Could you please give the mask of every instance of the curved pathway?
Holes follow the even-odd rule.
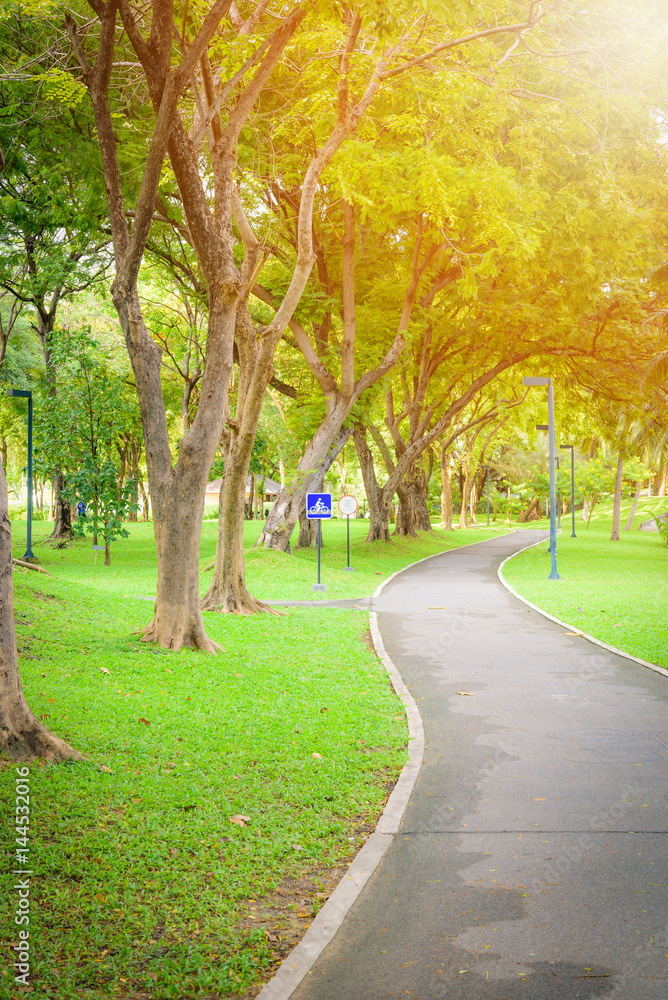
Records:
[[[385,647],[419,706],[427,736],[424,763],[397,834],[332,941],[291,995],[294,1000],[382,1000],[392,997],[420,1000],[557,1000],[574,997],[614,1000],[666,1000],[668,993],[668,926],[666,848],[668,683],[664,677],[594,645],[518,602],[497,580],[500,560],[542,536],[525,531],[428,559],[397,575],[373,601]]]

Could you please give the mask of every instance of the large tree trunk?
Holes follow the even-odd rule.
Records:
[[[249,483],[249,488],[247,506],[247,516],[248,520],[254,520],[255,481],[255,473],[250,472],[246,479]],[[244,487],[245,489],[245,482]]]
[[[290,552],[290,538],[298,520],[300,511],[305,502],[306,494],[314,491],[313,486],[318,480],[323,481],[325,475],[352,434],[352,428],[342,428],[341,404],[337,404],[323,421],[308,445],[299,465],[296,473],[287,487],[279,491],[258,539],[257,546]]]
[[[141,453],[141,443],[133,437],[129,447],[131,476],[134,481],[132,500],[133,505],[136,505],[138,501],[139,481],[140,473],[139,464]],[[138,514],[136,509],[129,512],[127,520],[134,523],[138,521]]]
[[[461,491],[461,506],[459,522],[460,529],[464,529],[468,528],[468,520],[467,516],[469,500],[471,488],[471,478],[468,466],[464,471],[464,478]]]
[[[317,548],[317,520],[307,518],[306,513],[306,507],[300,512],[299,521],[300,526],[299,537],[297,545],[298,548]],[[323,543],[321,538],[321,548]]]
[[[272,611],[270,606],[254,598],[246,588],[243,539],[245,490],[255,431],[255,422],[251,421],[241,434],[234,428],[229,438],[220,493],[217,544],[213,578],[206,594],[202,600],[202,610],[218,610],[225,613],[246,614]]]
[[[401,537],[418,537],[416,527],[416,515],[414,507],[414,495],[405,482],[397,486],[396,492],[399,499],[398,510],[395,527],[393,535]]]
[[[30,709],[23,694],[20,680],[14,618],[11,540],[11,529],[8,513],[8,499],[4,468],[0,465],[0,750],[14,760],[25,761],[40,758],[60,761],[74,757],[78,758],[82,755],[68,744],[50,732],[39,722]]]
[[[446,448],[442,445],[440,451],[440,463],[442,488],[441,497],[441,526],[447,530],[453,530],[452,488],[451,479],[451,463],[449,455]]]
[[[413,496],[413,506],[415,521],[415,526],[418,531],[427,531],[431,532],[433,530],[429,511],[428,492],[428,481],[422,470],[418,469],[417,477],[409,483],[409,489]]]
[[[613,507],[613,519],[612,524],[611,541],[620,540],[620,523],[623,479],[623,459],[621,453],[618,457],[615,485]]]
[[[664,465],[660,477],[658,495],[660,497],[664,497],[666,494],[666,490],[668,475],[668,467]]]
[[[399,508],[394,535],[416,537],[418,531],[432,531],[424,487],[424,478],[419,469],[415,473],[395,490],[399,498]]]
[[[370,515],[370,524],[366,542],[384,541],[390,542],[389,519],[391,501],[383,501],[382,490],[377,481],[373,461],[373,457],[366,440],[366,429],[359,425],[355,425],[353,436],[364,484]]]
[[[529,506],[518,515],[518,523],[523,523],[540,518],[539,510],[540,504],[540,498],[536,497],[530,502]]]
[[[53,473],[52,484],[52,489],[54,501],[55,516],[54,527],[49,538],[59,549],[74,537],[71,518],[71,505],[63,499],[62,492],[64,488],[64,476],[62,470],[57,470]]]
[[[191,430],[180,440],[178,461],[172,465],[166,419],[161,389],[161,351],[150,337],[144,323],[136,287],[126,290],[115,281],[112,291],[135,375],[141,412],[156,546],[158,580],[153,619],[144,631],[143,638],[170,649],[189,647],[215,653],[219,646],[206,635],[201,613],[199,591],[199,552],[206,483],[224,426],[229,378],[232,366],[232,343],[236,302],[233,296],[210,297],[207,355],[202,394],[220,401],[216,409],[201,404]],[[217,357],[212,366],[210,352],[215,350]]]
[[[477,489],[474,478],[472,476],[468,503],[470,519],[470,524],[478,524],[476,513],[477,513],[477,504],[478,498]]]
[[[625,531],[629,531],[632,527],[636,513],[638,503],[642,487],[642,480],[638,480],[629,516],[624,528]]]

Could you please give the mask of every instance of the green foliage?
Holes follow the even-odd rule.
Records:
[[[124,538],[129,537],[129,532],[123,525],[123,521],[131,511],[137,510],[139,505],[133,501],[136,494],[136,483],[130,479],[120,487],[118,481],[118,468],[110,461],[97,462],[92,456],[86,456],[80,470],[67,476],[65,489],[62,493],[74,508],[81,501],[85,506],[85,513],[81,513],[73,523],[73,529],[76,535],[83,538],[86,533],[103,536],[106,548],[119,537]]]
[[[614,491],[615,479],[615,469],[611,463],[602,456],[597,456],[584,463],[577,464],[575,470],[576,497],[583,499],[587,502],[589,511],[587,525],[589,525],[593,511],[597,504],[602,498],[604,494],[609,494]]]
[[[138,409],[135,396],[128,386],[125,376],[89,329],[77,330],[55,329],[51,348],[52,367],[39,384],[35,396],[35,474],[47,476],[57,465],[70,473],[80,468],[87,454],[98,464],[114,455],[117,437],[124,430],[138,423]]]
[[[668,547],[668,522],[663,515],[652,514],[652,516],[657,526],[660,536],[665,547]]]

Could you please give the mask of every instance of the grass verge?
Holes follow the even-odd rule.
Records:
[[[31,978],[36,994],[55,1000],[209,998],[254,995],[254,987],[299,938],[374,825],[406,756],[406,721],[384,671],[364,641],[367,613],[317,608],[291,609],[286,615],[245,618],[207,614],[207,630],[224,648],[216,658],[189,651],[170,653],[140,643],[135,634],[148,620],[156,579],[152,526],[131,525],[132,538],[113,546],[111,567],[95,561],[88,541],[57,551],[41,543],[51,526],[37,522],[34,526],[35,549],[51,577],[16,568],[15,599],[22,682],[30,705],[46,724],[85,754],[84,762],[30,766]],[[369,595],[384,577],[419,558],[496,533],[474,530],[364,547],[364,522],[351,523],[355,574],[345,572],[345,523],[326,525],[323,571],[328,597]],[[279,599],[311,599],[315,552],[299,550],[295,556],[249,551],[248,581],[257,596]],[[25,991],[14,986],[12,940],[5,943],[0,996],[21,997]],[[0,777],[4,817],[14,813],[14,766],[5,763]],[[204,523],[201,565],[213,557],[216,525]],[[11,871],[14,846],[12,827],[2,824],[3,850]],[[2,898],[4,926],[13,928],[12,887]],[[14,524],[14,553],[20,557],[25,549],[25,524]],[[253,543],[260,525],[247,524],[248,543]]]
[[[650,518],[650,513],[668,509],[668,498],[652,498],[641,503],[633,528],[629,532],[622,530],[619,542],[610,542],[612,515],[610,503],[596,507],[589,529],[576,518],[576,538],[570,537],[571,521],[564,517],[557,547],[559,581],[548,580],[550,561],[545,543],[512,558],[504,567],[503,576],[515,590],[529,601],[577,629],[625,652],[668,669],[668,623],[666,617],[666,603],[668,596],[668,551],[663,545],[658,533],[639,530],[639,523]],[[623,510],[622,526],[631,506],[628,502]],[[532,527],[547,527],[548,522],[532,522]]]

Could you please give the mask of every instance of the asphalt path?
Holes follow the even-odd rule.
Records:
[[[334,938],[292,995],[293,1000],[384,1000],[389,997],[417,1000],[558,1000],[575,997],[614,1000],[668,1000],[667,824],[668,678],[596,646],[522,604],[499,584],[496,570],[504,557],[542,536],[528,530],[426,560],[397,575],[373,602],[385,647],[417,703],[424,722],[426,742],[424,762],[397,834]]]

